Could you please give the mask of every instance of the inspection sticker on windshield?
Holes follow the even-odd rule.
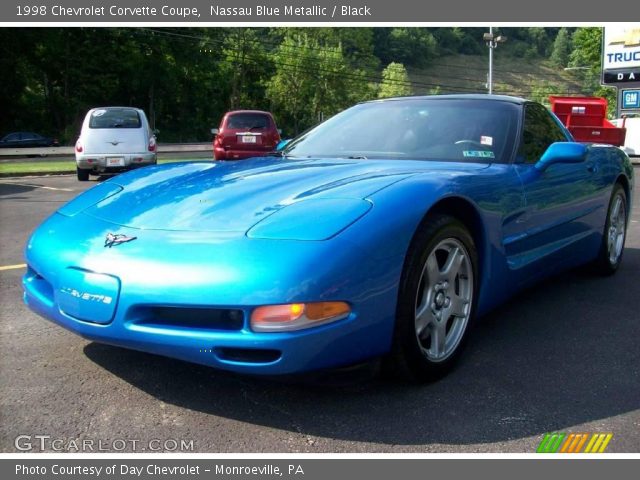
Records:
[[[490,151],[470,150],[466,150],[462,152],[464,157],[486,158],[495,158],[494,152]]]
[[[493,146],[493,138],[490,136],[481,136],[480,139],[480,143],[483,145]]]

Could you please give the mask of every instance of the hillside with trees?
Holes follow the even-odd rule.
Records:
[[[482,38],[485,28],[356,28],[6,28],[0,29],[0,68],[8,74],[0,84],[0,100],[4,114],[0,119],[0,133],[27,129],[58,137],[66,145],[74,142],[84,115],[89,108],[104,105],[130,105],[145,109],[162,142],[209,141],[209,129],[216,126],[225,111],[238,108],[271,109],[288,137],[359,101],[400,95],[486,92],[487,50]],[[549,94],[610,94],[599,86],[601,28],[499,28],[509,39],[495,51],[494,92],[545,100]]]

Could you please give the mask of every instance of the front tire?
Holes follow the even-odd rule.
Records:
[[[603,275],[611,275],[616,272],[621,262],[624,251],[624,246],[626,238],[627,216],[627,199],[625,191],[620,184],[616,184],[613,189],[609,205],[605,226],[602,237],[602,243],[598,257],[595,263],[596,270]]]
[[[468,332],[475,311],[478,281],[477,277],[478,267],[477,253],[474,241],[468,229],[459,221],[452,216],[439,214],[427,218],[413,239],[406,258],[400,286],[392,351],[387,364],[403,378],[412,381],[431,381],[440,378],[450,371],[460,356],[466,342]]]
[[[80,169],[78,166],[77,169],[77,177],[78,181],[88,181],[89,179],[90,173],[88,170]]]

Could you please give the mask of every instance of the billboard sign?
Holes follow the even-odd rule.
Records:
[[[640,83],[640,24],[619,24],[621,25],[608,26],[604,28],[603,42],[602,69],[603,73],[602,78],[604,84],[634,83],[636,82]]]

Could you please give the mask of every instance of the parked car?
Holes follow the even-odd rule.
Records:
[[[101,107],[92,109],[88,112],[84,120],[80,136],[75,145],[75,154],[77,166],[77,178],[81,181],[87,181],[90,174],[97,174],[121,172],[135,168],[157,163],[156,138],[151,130],[146,116],[143,110],[130,107]]]
[[[628,118],[623,118],[612,120],[612,123],[618,127],[626,129],[626,137],[625,142],[622,148],[629,156],[638,157],[640,156],[640,117],[626,117]]]
[[[445,374],[459,358],[473,321],[527,286],[565,269],[588,263],[604,275],[614,274],[622,260],[635,179],[628,155],[611,145],[578,143],[550,111],[538,103],[511,97],[483,95],[446,95],[390,99],[359,104],[335,116],[290,142],[279,156],[235,162],[198,162],[162,165],[128,173],[95,186],[62,207],[35,230],[25,250],[28,267],[23,280],[25,302],[35,312],[88,339],[244,373],[285,374],[345,366],[380,357],[403,378],[429,381]]]
[[[0,148],[27,148],[50,147],[55,147],[59,146],[58,140],[35,133],[31,132],[15,132],[7,135],[0,139]]]
[[[229,112],[225,114],[218,129],[211,129],[215,136],[213,142],[213,152],[215,160],[232,160],[263,156],[275,150],[280,140],[280,134],[272,114],[268,112],[255,110],[240,110]]]

